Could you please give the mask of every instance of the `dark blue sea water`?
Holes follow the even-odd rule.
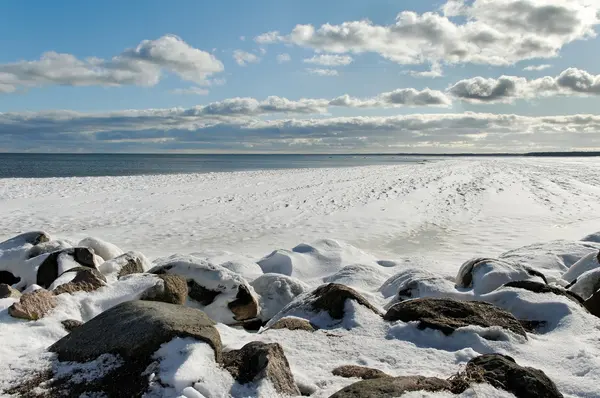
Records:
[[[0,153],[0,178],[12,178],[16,177],[31,178],[89,176],[109,176],[196,173],[270,169],[338,167],[369,165],[394,164],[427,161],[424,157],[410,157],[397,155],[238,155],[224,154],[220,155],[172,154],[4,154]]]

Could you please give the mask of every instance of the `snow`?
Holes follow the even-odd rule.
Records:
[[[333,368],[350,364],[374,367],[394,376],[419,375],[447,378],[463,368],[467,361],[480,354],[495,352],[510,355],[521,365],[543,369],[566,397],[596,397],[600,380],[600,321],[571,299],[550,293],[538,294],[522,289],[500,287],[508,280],[533,278],[524,267],[543,272],[552,284],[564,286],[578,278],[571,290],[585,296],[593,290],[599,269],[592,258],[600,248],[597,232],[600,224],[600,164],[594,159],[489,158],[485,159],[454,159],[414,164],[327,169],[280,170],[150,176],[26,179],[0,179],[0,242],[23,232],[44,229],[52,235],[53,241],[36,246],[48,251],[69,247],[82,240],[101,257],[97,265],[109,283],[96,291],[58,295],[58,306],[38,322],[12,319],[6,310],[16,299],[0,299],[0,391],[44,368],[59,366],[46,348],[67,333],[60,322],[66,319],[86,321],[123,301],[137,299],[161,281],[155,275],[135,274],[116,279],[123,260],[106,258],[134,250],[148,270],[152,266],[174,265],[171,270],[221,293],[213,304],[202,308],[215,318],[225,349],[238,349],[250,341],[281,343],[299,388],[317,398],[327,397],[355,380],[331,375]],[[326,312],[315,313],[307,304],[308,292],[328,281],[352,286],[382,312],[397,300],[420,297],[453,297],[459,299],[489,301],[523,319],[546,321],[537,334],[528,333],[527,339],[497,328],[464,327],[447,337],[437,330],[421,330],[413,323],[387,322],[368,308],[347,300],[343,320],[332,320]],[[212,350],[204,343],[188,339],[173,339],[155,353],[154,381],[147,396],[215,397],[228,396],[277,396],[269,382],[241,386],[213,362]],[[223,324],[233,320],[227,306],[242,283],[258,296],[263,321],[289,315],[307,319],[322,328],[314,332],[263,329],[257,334]],[[28,259],[33,246],[22,239],[0,244],[0,268],[22,277],[19,289],[34,290],[36,269],[47,254]],[[473,288],[455,287],[461,264],[477,256],[497,260],[476,267]],[[61,364],[63,372],[76,365],[84,377],[97,377],[99,370],[115,365],[116,358],[102,358],[91,364]],[[475,385],[460,397],[507,397],[511,395],[487,385]],[[69,256],[59,257],[62,270],[74,265]],[[404,396],[449,397],[447,393],[424,394],[420,392]]]

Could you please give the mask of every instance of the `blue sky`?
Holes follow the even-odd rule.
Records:
[[[0,151],[131,152],[427,152],[561,150],[600,149],[600,116],[596,115],[600,100],[600,44],[596,35],[600,6],[596,0],[499,0],[399,1],[395,0],[261,1],[148,1],[98,2],[62,1],[58,4],[38,1],[0,2]]]

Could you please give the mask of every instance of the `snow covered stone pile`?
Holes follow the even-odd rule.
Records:
[[[56,239],[44,231],[23,233],[0,244],[0,396],[55,397],[185,397],[189,398],[310,396],[315,397],[386,397],[391,396],[474,397],[597,397],[600,374],[600,247],[596,233],[576,242],[558,241],[527,246],[493,257],[468,259],[462,264],[447,264],[448,274],[436,273],[425,264],[379,258],[342,242],[324,240],[274,252],[254,262],[237,254],[194,252],[149,260],[140,252],[126,251],[107,241],[92,237],[81,240]]]

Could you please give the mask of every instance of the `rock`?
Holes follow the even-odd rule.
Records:
[[[98,260],[91,249],[75,247],[52,253],[41,263],[37,271],[37,275],[36,284],[45,288],[49,288],[52,283],[65,271],[71,268],[80,266],[97,269]]]
[[[519,319],[518,321],[527,332],[533,333],[537,333],[539,329],[543,328],[547,326],[547,321],[531,320],[527,320]]]
[[[83,322],[76,320],[72,319],[69,319],[61,321],[61,323],[65,329],[69,332],[73,331],[76,328],[84,324],[83,323]]]
[[[362,290],[367,291],[372,291],[378,289],[385,281],[387,277],[387,274],[381,272],[381,266],[374,264],[353,264],[345,266],[334,274],[323,279],[323,282],[328,283],[336,283]]]
[[[600,290],[596,292],[584,302],[584,307],[592,314],[600,318]]]
[[[56,280],[51,287],[51,291],[56,295],[64,293],[72,294],[79,291],[91,292],[96,290],[101,287],[106,285],[106,279],[100,272],[93,268],[81,267],[76,267],[67,270],[58,278]],[[58,284],[61,280],[63,276],[70,280],[68,283]],[[71,279],[72,274],[76,275]]]
[[[162,344],[171,340],[175,337],[191,337],[208,343],[214,350],[216,360],[221,361],[221,339],[214,322],[201,311],[196,309],[172,304],[150,301],[129,301],[117,305],[104,312],[80,326],[51,346],[49,350],[58,354],[58,360],[63,361],[87,362],[94,359],[103,354],[116,354],[128,360],[150,359],[152,355]]]
[[[121,255],[106,261],[98,266],[99,271],[105,275],[109,279],[114,281],[127,275],[146,272],[150,267],[150,263],[146,257],[142,253],[134,251],[130,251]]]
[[[5,283],[0,283],[0,299],[7,298],[17,298],[21,297],[21,293],[16,289],[13,288],[9,285]]]
[[[360,378],[364,380],[375,379],[385,377],[391,377],[384,372],[380,370],[372,368],[354,365],[346,365],[335,368],[332,372],[333,375],[342,377],[347,378]]]
[[[333,319],[342,319],[344,316],[344,309],[346,300],[353,300],[362,305],[379,314],[379,311],[373,306],[361,295],[353,289],[344,285],[333,283],[328,283],[330,284],[323,285],[314,290],[311,294],[314,299],[311,304],[313,311],[327,311]]]
[[[0,270],[0,283],[5,284],[11,286],[21,281],[21,278],[14,275],[12,273],[8,271]]]
[[[261,311],[259,317],[265,321],[270,319],[298,296],[309,289],[308,285],[298,279],[284,275],[271,273],[269,274],[263,274],[250,283],[259,297]]]
[[[449,299],[422,298],[401,302],[391,307],[383,318],[388,321],[400,320],[404,322],[419,321],[419,329],[430,328],[439,330],[449,336],[458,328],[473,325],[484,327],[498,326],[525,337],[526,333],[517,319],[511,314],[489,303],[477,301],[460,301]]]
[[[0,249],[6,249],[24,245],[25,244],[36,245],[42,243],[47,242],[51,240],[50,235],[43,231],[32,231],[30,232],[23,233],[5,241],[0,243]]]
[[[44,289],[40,289],[33,292],[24,294],[21,296],[20,301],[13,304],[8,309],[9,314],[13,317],[29,320],[37,320],[43,317],[58,304],[55,296],[50,292]]]
[[[124,254],[123,250],[113,244],[100,239],[99,238],[87,237],[79,242],[77,246],[82,247],[86,247],[92,249],[94,253],[101,257],[105,261],[109,260]]]
[[[547,283],[545,276],[539,272],[520,264],[504,260],[485,258],[475,258],[465,262],[460,268],[455,281],[457,288],[472,288],[475,294],[483,294],[488,293],[511,281],[530,280]]]
[[[278,320],[272,325],[268,329],[279,329],[298,330],[302,330],[312,332],[318,329],[314,326],[307,320],[301,318],[293,317],[285,317]]]
[[[263,379],[269,380],[280,394],[291,395],[295,396],[300,395],[299,391],[282,348],[278,343],[268,344],[256,341],[247,344],[239,350],[235,350],[223,353],[223,365],[239,383],[243,384],[259,381]]]
[[[557,295],[566,297],[575,302],[581,305],[583,305],[584,300],[576,294],[568,290],[554,286],[549,285],[533,281],[515,281],[507,283],[503,286],[516,288],[523,289],[537,293],[551,293]]]
[[[53,241],[44,242],[36,245],[30,248],[27,252],[26,258],[29,259],[39,256],[43,254],[50,253],[57,251],[60,251],[66,249],[74,247],[70,242],[63,240],[51,240]]]
[[[184,277],[176,275],[162,274],[157,276],[162,282],[145,292],[141,298],[143,300],[157,301],[174,304],[183,305],[186,301],[188,293],[188,286]]]
[[[588,235],[581,239],[581,241],[589,242],[600,243],[600,230],[599,232],[593,233]]]
[[[585,272],[577,277],[571,284],[565,287],[567,289],[571,292],[575,293],[580,297],[585,300],[592,296],[596,291],[600,290],[600,268],[596,268]]]
[[[592,270],[596,269],[600,269],[600,251],[595,252],[591,252],[584,256],[569,268],[569,270],[562,275],[562,279],[566,281],[571,282],[576,280],[585,273]]]
[[[555,384],[547,377],[543,371],[529,367],[522,367],[517,364],[514,359],[508,356],[499,354],[485,354],[472,359],[468,363],[466,368],[467,372],[479,372],[487,382],[496,388],[505,390],[513,394],[518,398],[540,397],[543,398],[562,398],[563,396],[558,390]]]
[[[159,274],[173,274],[182,276],[188,281],[188,296],[198,302],[209,317],[215,321],[230,324],[250,319],[256,318],[259,312],[258,298],[254,294],[252,287],[240,276],[223,267],[210,263],[205,260],[191,255],[185,256],[176,255],[158,261],[156,266],[149,270],[150,273]]]
[[[384,377],[375,379],[359,381],[346,387],[330,396],[330,398],[371,398],[398,397],[405,393],[415,391],[425,391],[429,392],[446,391],[450,391],[452,387],[449,381],[440,379],[435,377],[413,376],[403,376],[399,377]]]

